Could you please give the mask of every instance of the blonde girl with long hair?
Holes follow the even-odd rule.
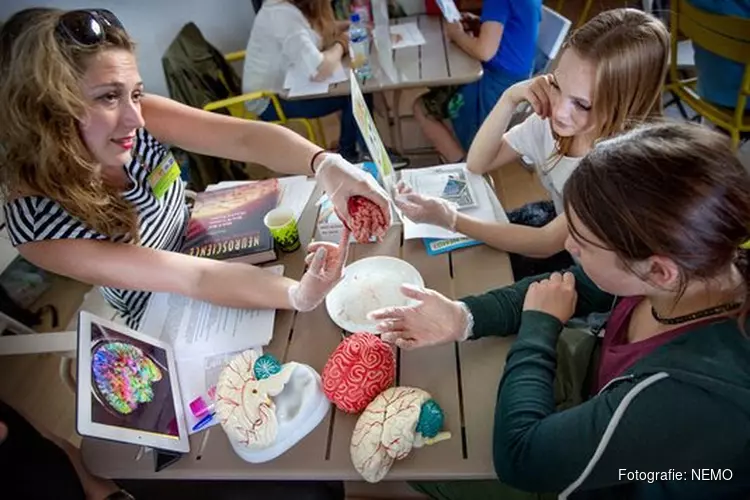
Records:
[[[479,174],[484,174],[525,157],[530,158],[551,201],[538,202],[508,214],[510,223],[480,220],[461,214],[450,204],[435,198],[427,198],[411,192],[408,186],[400,186],[401,196],[395,201],[412,221],[438,225],[458,232],[510,253],[514,272],[516,278],[564,268],[573,262],[563,248],[568,233],[566,217],[562,209],[562,196],[565,183],[583,156],[591,150],[597,141],[617,135],[661,112],[661,87],[668,67],[669,34],[665,26],[653,16],[635,9],[613,9],[597,15],[574,32],[564,46],[559,62],[553,72],[513,85],[501,97],[474,139],[467,157],[467,170]],[[506,132],[517,106],[527,101],[535,112],[524,121]]]

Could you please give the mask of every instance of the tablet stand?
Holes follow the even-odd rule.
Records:
[[[182,453],[155,449],[154,452],[154,471],[158,472],[164,469],[177,462],[183,455]]]
[[[135,457],[135,461],[141,460],[146,453],[153,453],[154,457],[154,471],[158,472],[168,467],[178,461],[183,455],[182,453],[152,448],[150,447],[140,446]]]

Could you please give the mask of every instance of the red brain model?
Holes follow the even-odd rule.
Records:
[[[322,373],[323,390],[327,398],[341,410],[348,413],[357,413],[365,409],[374,398],[392,384],[395,378],[395,358],[392,348],[377,336],[367,333],[357,333],[343,340],[329,358]]]
[[[386,217],[380,207],[370,200],[364,197],[356,195],[349,198],[347,202],[348,211],[351,218],[351,227],[344,222],[351,231],[358,243],[366,243],[374,235],[379,237],[383,235],[387,229],[386,224]]]

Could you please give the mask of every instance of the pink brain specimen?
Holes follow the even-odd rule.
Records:
[[[359,196],[353,196],[348,199],[347,206],[351,219],[351,227],[349,227],[357,242],[362,243],[367,243],[372,236],[380,238],[384,235],[388,228],[386,226],[386,217],[380,207],[365,197]]]

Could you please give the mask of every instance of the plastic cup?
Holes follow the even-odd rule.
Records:
[[[300,241],[298,228],[294,212],[290,209],[286,208],[277,208],[268,212],[264,218],[264,223],[269,230],[277,246],[284,252],[292,252],[296,250],[300,247]]]

